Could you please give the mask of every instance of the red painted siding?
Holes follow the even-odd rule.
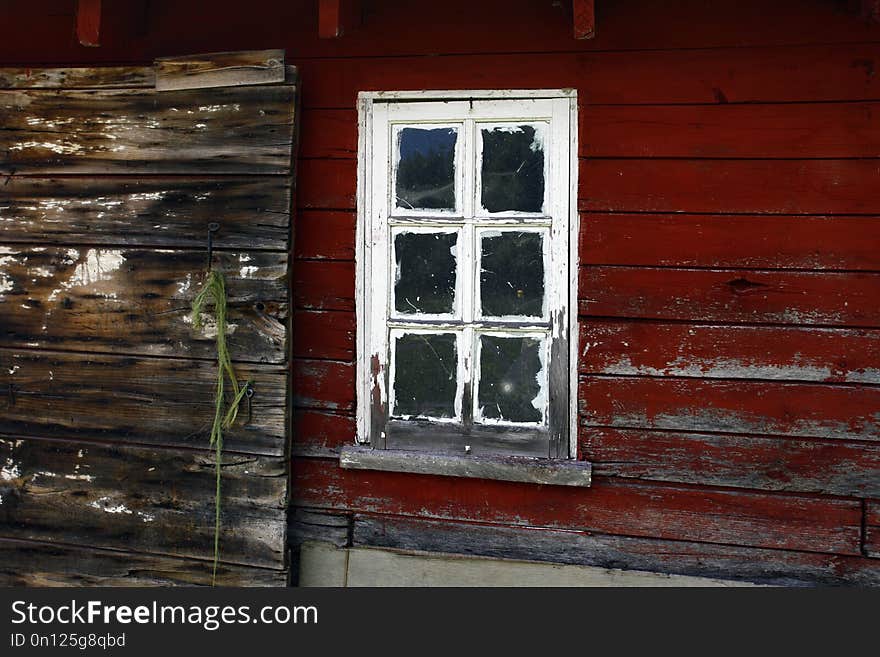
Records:
[[[295,444],[296,504],[348,512],[560,529],[707,544],[786,565],[815,558],[806,554],[848,555],[845,567],[878,573],[880,511],[880,195],[880,28],[827,0],[649,2],[633,0],[597,3],[598,38],[575,42],[565,4],[530,0],[428,3],[411,0],[372,0],[359,29],[338,39],[317,38],[317,2],[126,2],[105,12],[101,48],[81,49],[71,35],[75,2],[5,2],[0,17],[18,28],[0,43],[2,64],[147,62],[166,53],[283,47],[302,73],[303,93],[295,249]],[[581,320],[580,455],[597,463],[593,489],[573,490],[384,473],[343,472],[332,455],[354,436],[354,263],[357,135],[355,98],[364,89],[576,87],[580,105]]]

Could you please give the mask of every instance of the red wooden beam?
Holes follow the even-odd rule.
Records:
[[[574,39],[589,39],[594,37],[596,33],[596,27],[594,5],[594,0],[573,0],[573,17]]]
[[[101,0],[78,0],[76,28],[78,41],[82,46],[95,47],[100,46]]]
[[[338,38],[344,34],[349,33],[361,23],[361,8],[359,0],[319,0],[319,38]]]

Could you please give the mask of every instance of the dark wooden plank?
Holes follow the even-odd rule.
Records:
[[[0,241],[61,245],[99,244],[206,249],[207,224],[217,221],[221,226],[214,236],[214,247],[221,248],[269,249],[287,250],[289,242],[291,193],[289,180],[282,177],[220,178],[24,178],[16,176],[3,181],[3,196],[0,202]]]
[[[782,586],[880,586],[880,561],[858,557],[740,547],[725,545],[599,534],[568,530],[563,531],[540,527],[523,527],[429,520],[402,517],[355,515],[352,544],[360,546],[465,554],[510,559],[543,561],[617,569],[626,569],[715,578],[745,580],[763,584]]]
[[[872,386],[849,386],[797,383],[588,376],[581,379],[578,396],[582,422],[588,426],[647,429],[664,429],[676,431],[723,432],[751,435],[769,435],[846,440],[880,441],[880,388]]]
[[[402,472],[461,478],[522,482],[535,484],[589,487],[591,482],[591,466],[588,462],[563,459],[531,458],[520,456],[485,455],[477,454],[469,455],[393,449],[374,449],[368,446],[347,445],[342,448],[339,458],[340,467],[347,469],[379,471]]]
[[[806,216],[622,214],[582,213],[580,229],[580,258],[582,264],[690,267],[723,267],[807,269],[880,270],[880,216]]]
[[[880,103],[841,103],[744,105],[728,104],[689,106],[585,106],[579,114],[580,134],[579,146],[581,157],[605,157],[748,158],[875,158],[880,156]]]
[[[446,478],[427,475],[342,470],[334,460],[300,458],[293,461],[293,504],[318,508],[526,526],[544,526],[556,529],[579,530],[657,538],[860,555],[861,502],[804,495],[760,493],[702,488],[687,488],[661,484],[639,484],[595,478],[592,488],[560,486],[537,486],[522,483],[461,479],[452,487]]]
[[[9,539],[0,539],[0,586],[50,587],[118,586],[127,587],[212,585],[212,563],[208,561],[122,552],[91,547],[86,548],[74,546]],[[221,563],[218,568],[216,582],[218,586],[254,587],[287,586],[288,571],[252,567]]]
[[[865,552],[868,557],[880,558],[880,502],[876,501],[867,501],[865,511]]]
[[[593,462],[596,475],[700,485],[734,487],[764,490],[789,491],[860,497],[880,497],[880,445],[856,442],[674,433],[667,432],[600,429],[583,427],[580,436],[580,456]]]
[[[298,454],[320,454],[327,455],[337,453],[342,446],[349,444],[354,444],[356,432],[355,418],[351,415],[306,408],[295,409],[293,423],[293,451]]]
[[[293,266],[293,279],[294,301],[296,307],[317,310],[355,311],[355,267],[352,261],[314,261],[296,260]]]
[[[297,173],[297,191],[296,202],[299,209],[355,210],[356,203],[357,161],[352,159],[303,159],[298,162]]]
[[[349,543],[349,535],[352,523],[349,514],[336,514],[301,508],[296,508],[291,511],[289,529],[289,538],[292,549],[307,541],[319,541],[332,544],[337,547],[347,547]]]
[[[155,81],[154,70],[149,67],[100,66],[102,67],[34,68],[29,67],[11,68],[0,68],[0,89],[22,89],[31,88],[35,89],[66,88],[70,89],[101,88],[153,88]]]
[[[355,233],[356,220],[353,212],[316,211],[299,211],[296,221],[294,251],[296,259],[320,259],[355,260]]]
[[[356,325],[355,314],[350,312],[320,311],[295,311],[293,318],[293,356],[303,358],[319,358],[336,360],[351,361],[355,359],[355,339]]]
[[[207,446],[214,412],[213,400],[217,373],[215,362],[162,358],[145,358],[0,349],[0,434],[16,437],[28,436],[106,440],[115,442],[203,448]],[[255,454],[283,455],[286,451],[287,370],[281,366],[239,365],[235,371],[241,381],[252,380],[255,389],[250,423],[244,413],[233,428],[224,435],[226,449]]]
[[[880,330],[752,326],[720,326],[660,323],[643,321],[633,322],[587,319],[581,322],[580,338],[581,352],[579,367],[581,372],[592,374],[764,379],[880,384]]]
[[[285,174],[290,172],[293,137],[295,87],[287,85],[236,87],[159,93],[147,90],[46,91],[28,90],[0,92],[0,124],[4,125],[0,150],[0,172],[49,174],[164,173]]]
[[[338,158],[351,159],[357,157],[358,127],[357,112],[353,110],[312,109],[301,112],[301,135],[298,154],[302,158]]]
[[[788,271],[663,269],[622,267],[582,267],[580,271],[579,309],[582,314],[597,316],[749,323],[766,323],[879,327],[880,323],[880,306],[875,302],[880,296],[880,274],[870,273],[792,272]]]
[[[216,325],[210,315],[198,331],[192,326],[191,301],[201,288],[206,264],[206,251],[148,250],[89,248],[26,247],[0,247],[0,305],[3,315],[0,346],[56,348],[131,354],[216,358]],[[280,252],[214,252],[214,266],[225,274],[229,305],[229,344],[233,358],[256,362],[283,362],[286,358],[287,285],[287,255]]]
[[[156,79],[155,88],[159,91],[252,85],[265,85],[285,82],[285,54],[282,49],[252,51],[222,52],[182,57],[164,57],[156,59],[154,65]]]
[[[843,45],[817,45],[792,48],[769,47],[738,49],[714,48],[699,50],[581,53],[522,53],[435,57],[384,57],[324,59],[302,62],[302,85],[310,91],[303,100],[307,108],[353,108],[359,91],[396,89],[411,90],[425,89],[425,80],[436,81],[436,89],[467,89],[578,88],[582,104],[637,104],[875,100],[880,98],[880,81],[873,72],[880,54],[880,43]]]
[[[0,536],[208,559],[213,557],[215,472],[212,451],[154,449],[124,446],[5,438],[0,440],[3,461]],[[224,460],[222,479],[221,536],[221,561],[279,569],[285,568],[287,482],[288,462],[284,457],[226,454]]]
[[[354,363],[348,362],[300,359],[296,358],[292,362],[293,380],[293,401],[295,406],[302,407],[344,411],[353,409],[355,404],[355,372]]]
[[[649,159],[607,160],[585,159],[580,162],[579,189],[579,209],[588,211],[801,214],[880,214],[880,200],[870,191],[880,186],[880,160],[679,160]]]

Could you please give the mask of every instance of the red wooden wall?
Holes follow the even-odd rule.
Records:
[[[0,3],[0,64],[145,63],[160,55],[282,46],[301,71],[303,110],[298,180],[295,258],[295,501],[302,507],[345,512],[353,538],[366,543],[467,551],[770,581],[880,584],[880,25],[865,23],[851,3],[832,0],[604,0],[597,1],[597,39],[573,41],[569,3],[546,0],[465,1],[364,0],[364,25],[339,39],[318,40],[317,0],[105,2],[100,49],[78,47],[73,32],[74,1],[27,0]],[[364,89],[577,87],[580,105],[580,456],[596,463],[593,489],[570,489],[400,474],[341,471],[334,460],[335,450],[354,439],[354,218],[356,177],[356,94]]]

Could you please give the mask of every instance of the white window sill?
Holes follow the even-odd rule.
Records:
[[[343,447],[339,458],[340,466],[345,469],[386,471],[520,482],[536,484],[587,487],[591,486],[591,466],[590,462],[560,459],[545,459],[522,457],[459,455],[412,451],[374,449],[369,447],[351,445]]]

